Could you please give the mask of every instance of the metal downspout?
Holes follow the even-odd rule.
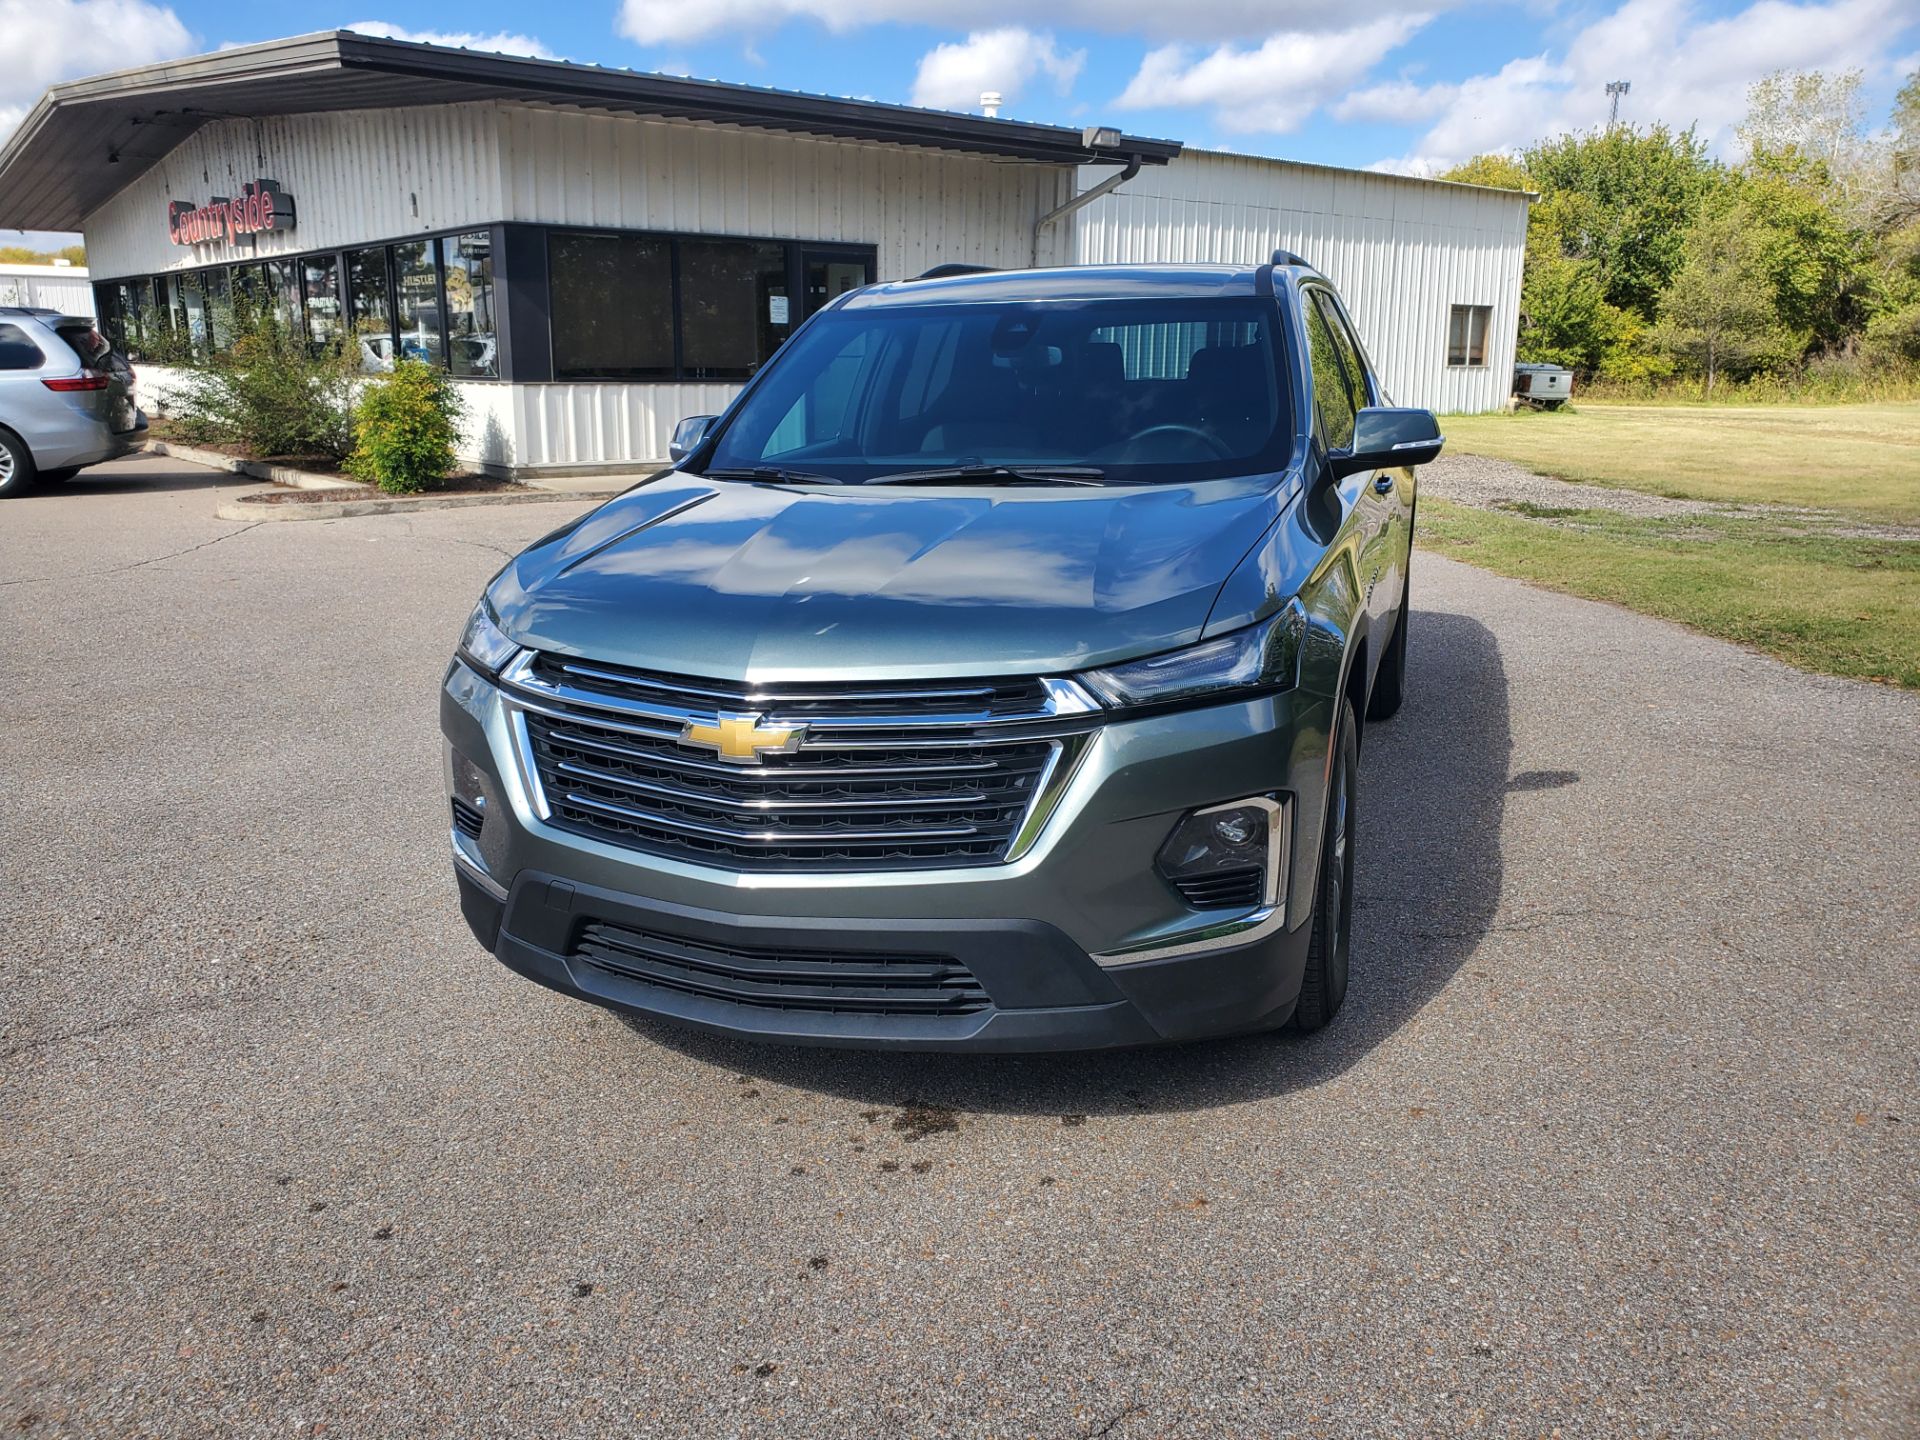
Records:
[[[1038,218],[1033,225],[1030,264],[1038,266],[1041,234],[1045,228],[1065,216],[1110,193],[1137,176],[1142,166],[1141,157],[1130,156],[1122,170],[1075,196]]]

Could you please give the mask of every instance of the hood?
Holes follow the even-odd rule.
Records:
[[[489,594],[506,634],[523,645],[657,670],[727,679],[878,678],[1057,672],[1085,668],[1197,640],[1221,585],[1298,488],[1267,476],[1186,486],[1087,488],[806,487],[719,481],[671,471],[638,487],[522,553],[497,579]]]

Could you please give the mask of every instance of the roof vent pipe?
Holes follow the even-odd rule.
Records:
[[[1065,216],[1112,192],[1135,177],[1141,169],[1142,161],[1139,155],[1128,156],[1124,168],[1038,218],[1033,227],[1030,264],[1038,267],[1041,235],[1043,230]]]
[[[983,115],[987,118],[998,118],[1000,108],[1003,104],[1002,92],[992,91],[981,92],[980,101]]]

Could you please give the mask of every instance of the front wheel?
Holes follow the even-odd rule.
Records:
[[[1357,723],[1351,702],[1341,701],[1333,744],[1318,882],[1315,887],[1309,950],[1301,989],[1292,1020],[1293,1028],[1309,1034],[1331,1022],[1344,1000],[1348,984],[1353,904],[1355,794],[1358,764]]]

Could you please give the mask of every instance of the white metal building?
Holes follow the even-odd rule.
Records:
[[[95,313],[93,292],[87,266],[20,264],[0,262],[0,306],[23,306],[56,309],[66,314],[91,316]]]
[[[135,355],[155,325],[216,345],[221,303],[240,291],[268,300],[317,339],[348,333],[372,370],[408,353],[449,367],[469,404],[468,457],[501,474],[632,467],[660,456],[679,417],[720,410],[810,310],[844,289],[956,262],[1006,266],[1124,260],[1262,260],[1278,245],[1303,254],[1339,283],[1396,400],[1448,409],[1491,409],[1504,399],[1510,374],[1527,198],[1513,193],[1190,151],[1166,141],[456,50],[331,31],[63,85],[47,93],[0,154],[0,225],[84,231],[102,320]],[[1075,210],[1069,203],[1122,174],[1120,188]],[[166,376],[144,366],[149,394]]]

